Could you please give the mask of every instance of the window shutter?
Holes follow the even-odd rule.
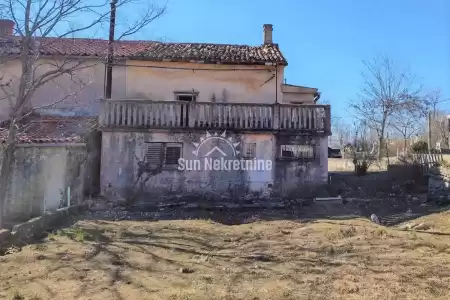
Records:
[[[152,169],[155,169],[161,166],[163,161],[163,144],[161,143],[148,143],[147,145],[146,162],[148,166]]]

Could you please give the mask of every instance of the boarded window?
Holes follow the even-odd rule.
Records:
[[[313,158],[315,157],[314,152],[314,146],[308,145],[282,145],[281,148],[281,158],[291,158],[296,159]]]
[[[147,142],[146,162],[149,168],[154,169],[161,167],[173,166],[178,164],[178,160],[181,156],[182,150],[181,152],[182,147],[182,143],[159,143],[149,142],[148,144]]]
[[[256,157],[256,143],[244,143],[242,149],[242,153],[244,158],[247,159],[252,159]]]

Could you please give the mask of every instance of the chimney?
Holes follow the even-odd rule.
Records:
[[[273,30],[273,25],[271,24],[265,24],[263,25],[264,31],[264,44],[273,44],[272,34]]]
[[[0,19],[0,36],[2,36],[13,35],[13,31],[15,23],[14,22],[14,21],[7,19]]]

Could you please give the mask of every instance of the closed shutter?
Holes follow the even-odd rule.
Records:
[[[163,160],[163,152],[164,154],[163,147],[163,143],[148,143],[147,145],[146,162],[147,166],[151,169],[155,169],[159,168],[162,164]]]

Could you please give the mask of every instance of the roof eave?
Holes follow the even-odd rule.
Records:
[[[286,61],[238,61],[216,60],[210,60],[188,59],[180,59],[174,58],[168,59],[164,58],[151,58],[143,56],[130,56],[125,59],[134,60],[148,61],[159,62],[174,62],[193,63],[212,64],[235,65],[267,65],[267,63],[274,63],[280,65],[287,65]]]
[[[286,66],[288,65],[287,61],[228,61],[212,60],[208,61],[204,60],[186,59],[162,59],[148,58],[144,56],[125,56],[121,55],[119,56],[115,55],[113,59],[128,60],[126,59],[133,60],[149,61],[160,62],[174,62],[195,63],[212,64],[235,65],[265,65],[268,63],[273,63],[279,65]],[[79,55],[52,54],[45,53],[41,53],[40,56],[42,58],[49,58],[60,57],[76,59],[82,58],[89,59],[100,59],[104,60],[105,56],[103,55],[92,55],[88,54],[84,55],[83,54]],[[18,59],[20,53],[11,53],[4,55],[0,55],[0,57],[9,57],[14,59]]]

